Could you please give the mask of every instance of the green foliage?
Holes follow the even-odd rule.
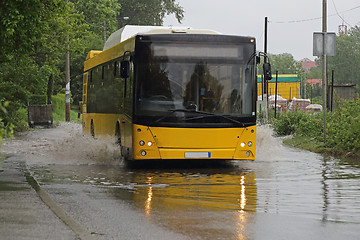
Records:
[[[12,137],[13,135],[13,125],[10,123],[5,123],[1,117],[0,115],[0,148],[2,147],[3,143],[3,138]],[[1,102],[0,100],[0,114],[2,115],[6,115],[7,113],[7,108],[9,104],[9,102]],[[3,160],[2,154],[0,151],[0,160]],[[1,169],[1,164],[0,167]]]
[[[65,104],[66,106],[65,99],[65,94],[57,94],[52,97],[53,101],[52,103],[53,105],[53,115],[54,123],[57,124],[61,121],[65,121]],[[81,122],[81,119],[78,118],[78,113],[75,111],[70,110],[70,117],[71,121],[73,121],[77,122],[77,121]]]
[[[350,29],[348,35],[343,35],[337,36],[336,41],[336,56],[328,57],[327,61],[328,67],[328,76],[331,76],[331,70],[335,70],[335,78],[334,80],[335,84],[344,84],[351,83],[360,84],[360,68],[357,67],[360,65],[360,27],[356,26],[354,28]]]
[[[273,75],[277,70],[279,74],[296,74],[299,68],[300,70],[301,66],[301,63],[297,62],[291,54],[287,53],[282,53],[284,54],[268,54],[270,61],[272,72]],[[263,74],[262,63],[258,65],[258,74]]]
[[[14,112],[10,118],[10,121],[13,125],[13,131],[16,132],[23,132],[28,130],[29,129],[28,122],[28,112],[27,108],[21,108]]]
[[[42,36],[48,27],[47,22],[52,19],[54,14],[58,13],[65,5],[65,1],[61,0],[44,0],[40,1],[36,0],[9,0],[0,2],[0,14],[1,18],[0,25],[0,62],[3,62],[9,59],[13,55],[23,55],[32,52],[36,48],[42,46]]]
[[[53,86],[54,88],[53,76],[51,75],[50,74],[47,88],[47,103],[51,104],[52,102]]]
[[[2,18],[0,22],[0,59],[1,63],[0,68],[0,101],[10,101],[6,115],[0,112],[0,116],[5,123],[10,123],[13,117],[17,115],[18,110],[27,106],[29,96],[34,94],[39,95],[47,94],[51,97],[51,92],[58,92],[62,90],[65,85],[64,74],[64,54],[67,50],[66,45],[66,35],[69,35],[70,52],[75,55],[83,55],[85,48],[84,43],[78,40],[83,37],[85,31],[88,25],[83,23],[83,15],[76,13],[72,3],[61,0],[46,0],[42,1],[34,0],[10,0],[0,2],[0,11]]]
[[[310,98],[311,102],[311,103],[315,104],[319,104],[319,100],[320,99],[320,102],[322,102],[322,88],[317,84],[313,86],[310,84],[306,84],[306,98]],[[321,97],[319,99],[318,98],[318,97]]]
[[[64,112],[64,120],[65,118],[65,94],[57,94],[52,97],[53,102],[52,103],[53,112],[60,113],[60,112]]]
[[[48,102],[55,101],[51,99],[52,94],[62,93],[65,86],[65,53],[69,51],[71,58],[71,85],[74,99],[77,103],[82,97],[82,81],[83,63],[88,51],[92,49],[102,49],[104,42],[104,22],[106,27],[107,36],[125,24],[124,17],[129,17],[126,24],[161,25],[166,14],[175,14],[179,22],[183,17],[183,9],[173,0],[143,0],[139,1],[121,0],[40,0],[8,0],[0,2],[0,13],[1,17],[0,28],[0,102],[9,102],[6,108],[6,113],[0,110],[0,118],[4,126],[10,126],[12,122],[16,129],[24,129],[25,111],[30,95],[48,95]],[[60,112],[65,112],[63,105]]]
[[[308,74],[307,72],[307,79],[322,79],[322,70],[321,63],[319,63],[316,68],[312,68]],[[317,61],[319,61],[318,59]]]
[[[348,152],[360,155],[360,141],[359,137],[360,133],[360,99],[346,101],[336,112],[327,112],[327,132],[326,143],[323,142],[323,114],[310,114],[296,111],[294,112],[288,112],[282,115],[272,123],[275,133],[280,136],[287,135],[294,135],[295,138],[304,137],[311,140],[316,145],[326,148],[335,153],[348,153]],[[301,145],[304,146],[305,143]]]
[[[360,133],[360,103],[359,98],[355,100],[347,101],[344,105],[340,105],[340,109],[333,113],[328,116],[327,131],[328,138],[327,139],[327,146],[332,148],[335,151],[340,151],[355,152],[360,153],[360,141],[359,137]]]
[[[307,121],[307,116],[304,112],[300,111],[288,111],[276,119],[274,119],[272,125],[276,134],[279,136],[282,136],[294,134],[298,132],[298,127],[301,122],[306,121]]]
[[[163,20],[166,15],[174,14],[180,24],[184,16],[184,11],[182,7],[177,3],[173,0],[140,0],[136,1],[130,0],[119,0],[118,2],[122,6],[119,13],[118,18],[118,27],[120,28],[126,25],[132,24],[133,25],[163,25]],[[124,19],[125,16],[128,19]]]
[[[107,33],[112,33],[118,29],[117,22],[117,16],[120,10],[121,6],[118,2],[118,0],[72,0],[75,10],[83,15],[85,23],[88,25],[88,29],[83,35],[81,40],[87,40],[86,49],[102,49],[104,42],[103,43],[104,35],[104,27]],[[109,36],[109,34],[106,35]]]
[[[13,124],[8,122],[3,121],[3,119],[0,115],[0,143],[2,138],[12,137],[13,133]],[[3,115],[7,115],[8,113],[7,109],[9,105],[9,102],[0,102],[0,114]]]
[[[323,121],[322,114],[314,114],[306,113],[302,111],[289,111],[279,116],[279,118],[273,120],[272,124],[275,132],[278,136],[292,135],[305,136],[321,140],[323,132]]]
[[[47,96],[45,95],[32,95],[30,96],[29,97],[29,105],[46,105],[47,103]]]

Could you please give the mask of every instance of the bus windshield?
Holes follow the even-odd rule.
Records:
[[[229,45],[190,43],[183,44],[175,43],[143,43],[141,47],[136,69],[137,91],[135,113],[135,119],[146,124],[170,126],[175,125],[195,126],[197,124],[203,124],[203,126],[220,125],[228,126],[245,125],[244,121],[252,121],[255,117],[255,101],[256,97],[255,82],[255,62],[253,58],[255,51],[254,45],[248,44]]]

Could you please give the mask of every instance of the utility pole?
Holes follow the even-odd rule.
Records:
[[[322,25],[323,39],[323,43],[322,70],[322,78],[323,84],[322,82],[323,90],[323,105],[324,123],[324,141],[326,144],[326,133],[327,125],[326,121],[327,101],[327,61],[326,50],[325,52],[326,47],[326,43],[327,25],[327,1],[323,0],[323,14],[322,12],[323,18]]]
[[[264,86],[263,99],[265,107],[265,114],[267,120],[268,118],[268,80],[265,76],[265,72],[264,74]],[[264,45],[264,55],[265,53],[264,60],[264,64],[268,63],[267,62],[267,34],[268,30],[267,27],[268,23],[268,19],[269,18],[265,17],[265,22]]]
[[[104,30],[104,44],[105,44],[107,37],[106,38],[107,33],[105,32],[107,32],[106,25],[106,21],[103,22]]]
[[[66,122],[70,122],[70,54],[69,49],[70,51],[69,42],[69,34],[67,34],[66,37],[66,51],[67,51],[65,55],[65,69],[66,85],[65,98],[66,106],[65,117]],[[68,0],[66,2],[68,5]]]

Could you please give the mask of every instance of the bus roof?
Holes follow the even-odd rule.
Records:
[[[111,34],[107,41],[106,41],[104,46],[103,51],[108,49],[138,34],[160,34],[177,33],[181,33],[212,34],[218,34],[220,33],[210,30],[198,30],[192,29],[189,27],[181,27],[167,26],[169,27],[161,26],[144,26],[126,25],[126,26],[118,30]]]

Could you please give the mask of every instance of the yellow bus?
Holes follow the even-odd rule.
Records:
[[[103,51],[90,51],[84,64],[83,87],[83,133],[97,137],[111,137],[120,145],[122,156],[128,160],[167,159],[195,159],[254,160],[256,141],[256,102],[257,96],[256,79],[256,53],[255,38],[220,34],[206,30],[178,29],[162,27],[148,27],[126,26],[111,35],[106,43]]]

